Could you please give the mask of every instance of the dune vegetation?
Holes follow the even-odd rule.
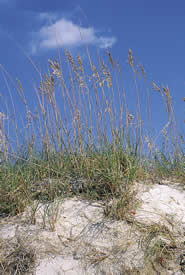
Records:
[[[18,96],[25,108],[25,117],[21,119],[25,124],[24,138],[20,138],[20,132],[16,106],[12,99],[12,106],[7,106],[5,102],[4,108],[7,112],[1,113],[0,120],[1,139],[0,190],[0,217],[22,213],[27,205],[31,205],[34,200],[45,201],[52,201],[57,197],[78,196],[91,200],[103,200],[108,202],[113,198],[117,198],[117,204],[106,209],[105,213],[121,220],[134,202],[134,195],[129,187],[137,180],[160,181],[161,178],[177,178],[185,181],[184,168],[185,161],[183,133],[178,129],[175,112],[169,88],[155,83],[149,83],[143,66],[135,61],[132,50],[129,49],[128,61],[126,65],[129,71],[129,80],[133,83],[131,89],[134,90],[135,110],[131,113],[128,101],[130,95],[129,86],[119,63],[107,49],[105,61],[99,54],[95,63],[86,48],[85,62],[80,55],[73,57],[69,51],[63,48],[65,59],[59,57],[53,60],[49,60],[49,71],[43,75],[34,63],[33,65],[40,78],[40,83],[34,91],[38,101],[35,103],[36,109],[28,103],[21,81],[15,81],[1,64],[1,69],[8,88],[8,83],[14,86]],[[166,109],[167,121],[158,133],[159,139],[153,134],[153,123],[155,114],[152,97],[156,92],[160,98],[161,109]],[[9,129],[14,132],[13,144]],[[13,113],[13,119],[3,119],[9,117],[9,113]],[[146,99],[144,104],[141,97]]]

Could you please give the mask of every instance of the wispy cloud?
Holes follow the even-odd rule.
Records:
[[[94,28],[90,27],[86,28],[73,23],[72,21],[64,19],[60,19],[54,23],[46,26],[43,26],[38,32],[33,34],[34,41],[32,45],[32,49],[33,51],[39,48],[52,49],[63,46],[64,47],[76,47],[85,44],[97,45],[101,48],[109,48],[114,45],[116,41],[116,37],[109,37],[98,35]],[[44,15],[44,17],[48,15]]]
[[[42,21],[50,22],[50,23],[56,20],[57,19],[57,15],[53,13],[41,12],[43,13],[40,13],[37,17],[38,20],[44,22]]]

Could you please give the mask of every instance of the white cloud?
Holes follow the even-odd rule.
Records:
[[[108,48],[112,47],[112,45],[116,43],[116,38],[114,37],[109,37],[111,38],[105,37],[100,37],[98,40],[99,47],[102,48]]]
[[[80,46],[84,44],[92,44],[97,45],[101,48],[105,48],[112,47],[114,43],[115,45],[116,39],[115,37],[110,37],[98,36],[97,37],[96,32],[93,27],[89,28],[82,27],[73,23],[72,21],[64,19],[60,19],[53,24],[46,26],[44,26],[40,29],[41,30],[33,35],[35,41],[32,45],[32,49],[36,49],[37,47],[42,48],[46,48],[50,49],[60,47],[60,46],[67,47],[73,47]]]

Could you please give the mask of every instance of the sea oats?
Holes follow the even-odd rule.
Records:
[[[71,64],[76,77],[77,80],[78,78],[78,68],[73,58],[69,52],[70,51],[65,50],[66,55],[69,62]]]
[[[128,120],[130,124],[134,119],[134,116],[132,114],[128,114]]]
[[[139,66],[141,69],[144,79],[146,79],[146,74],[144,69],[142,65],[140,63]]]
[[[169,103],[171,104],[171,98],[168,86],[166,89],[163,85],[163,89],[167,98]]]
[[[159,91],[161,95],[162,97],[163,95],[163,94],[160,88],[153,82],[152,83],[153,87],[153,91]]]
[[[134,66],[134,62],[133,53],[131,49],[129,49],[129,56],[128,61],[134,71],[135,71]]]
[[[0,121],[6,119],[6,115],[4,113],[0,112]]]
[[[106,79],[107,85],[108,88],[112,87],[112,79],[111,74],[108,67],[106,68],[104,61],[102,61],[102,66],[103,74],[104,74]]]
[[[121,73],[121,71],[120,66],[118,61],[116,61],[117,67],[119,71],[120,75]]]
[[[92,64],[92,68],[95,73],[95,74],[92,75],[97,78],[97,81],[101,81],[101,79],[97,69],[93,63]]]
[[[82,60],[80,56],[78,55],[77,57],[79,65],[80,65],[79,69],[82,73],[83,74],[84,74],[84,70]]]
[[[53,76],[51,75],[53,74],[49,74],[49,76],[46,72],[45,75],[45,80],[44,82],[40,82],[40,88],[39,88],[42,93],[43,91],[44,95],[46,95],[48,98],[51,105],[52,98],[52,95],[55,91],[55,80]]]
[[[111,63],[114,70],[115,70],[115,66],[113,60],[111,53],[110,54],[109,50],[107,50],[108,56],[109,54],[110,63]]]
[[[54,75],[58,78],[62,79],[63,81],[63,76],[61,68],[57,60],[56,61],[56,58],[54,62],[50,60],[48,60],[48,61],[50,65],[50,67],[51,67],[53,72],[51,73]]]

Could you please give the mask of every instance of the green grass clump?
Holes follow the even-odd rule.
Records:
[[[64,49],[64,53],[67,65],[62,63],[61,59],[49,60],[49,71],[44,77],[34,65],[40,77],[40,87],[35,90],[37,99],[35,110],[30,109],[21,82],[15,83],[5,69],[1,66],[4,75],[14,86],[25,108],[25,123],[24,144],[20,139],[19,126],[16,107],[12,99],[12,108],[14,116],[13,122],[5,121],[2,112],[0,118],[0,130],[2,162],[0,166],[0,194],[1,200],[0,215],[14,215],[21,212],[36,199],[43,201],[52,201],[59,196],[68,196],[79,195],[88,199],[105,200],[116,199],[116,203],[112,203],[112,209],[109,205],[104,213],[121,219],[125,216],[130,204],[135,199],[130,187],[136,179],[141,179],[161,177],[178,177],[185,180],[184,171],[185,157],[183,149],[184,141],[182,134],[177,130],[177,123],[169,88],[164,86],[160,87],[152,82],[153,92],[158,92],[162,98],[167,111],[168,122],[159,134],[163,137],[163,146],[155,144],[152,132],[152,115],[151,111],[152,95],[149,90],[144,69],[141,64],[136,64],[131,50],[129,50],[128,63],[131,71],[136,92],[136,109],[133,114],[129,110],[127,99],[130,95],[125,92],[123,75],[119,64],[107,50],[107,60],[103,60],[99,55],[97,66],[92,61],[87,48],[87,57],[89,64],[86,68],[80,55],[75,60],[68,51]],[[141,102],[139,81],[144,81],[146,89],[148,129],[144,129],[143,114],[144,110]],[[10,126],[14,129],[16,139],[12,142],[8,130]],[[10,110],[6,109],[9,115]],[[5,123],[10,123],[9,127]]]

